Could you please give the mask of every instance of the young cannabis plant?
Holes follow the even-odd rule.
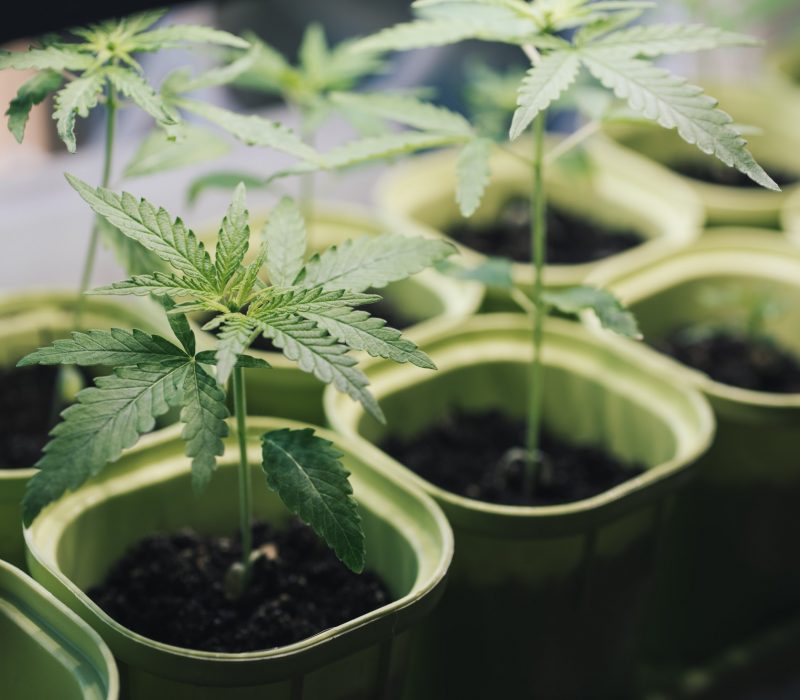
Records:
[[[306,259],[306,232],[300,209],[286,198],[273,211],[263,231],[263,241],[255,261],[244,264],[250,238],[244,186],[238,187],[220,229],[214,260],[186,224],[144,200],[90,186],[70,175],[68,180],[94,212],[161,259],[172,271],[138,275],[90,293],[118,295],[154,295],[161,298],[179,346],[167,339],[137,330],[81,331],[27,356],[19,364],[104,365],[115,370],[78,394],[77,403],[64,411],[37,466],[40,471],[30,480],[23,501],[23,519],[28,525],[43,507],[99,472],[153,427],[155,418],[174,407],[180,407],[187,456],[192,459],[192,484],[200,490],[209,483],[229,429],[225,387],[230,379],[239,448],[240,527],[243,546],[242,570],[246,573],[251,561],[252,486],[247,458],[244,367],[267,368],[268,363],[248,356],[245,351],[259,334],[267,337],[300,368],[361,402],[372,416],[383,421],[381,409],[366,388],[368,381],[348,351],[356,350],[425,368],[435,368],[430,359],[397,331],[358,307],[381,299],[362,291],[410,276],[453,252],[452,246],[441,241],[387,234],[350,241]],[[339,453],[309,429],[272,431],[262,436],[263,464],[267,485],[324,539],[347,566],[358,572],[364,567],[364,537],[355,501]],[[197,352],[186,313],[197,310],[216,313],[207,327],[220,329],[216,351]]]
[[[639,334],[631,318],[608,293],[585,287],[545,293],[543,282],[546,227],[543,176],[547,109],[573,86],[584,68],[607,89],[626,102],[630,110],[669,129],[676,129],[683,139],[738,170],[766,188],[777,190],[777,185],[755,161],[729,115],[717,108],[717,102],[687,81],[652,63],[657,56],[754,43],[747,37],[701,26],[632,25],[651,4],[630,0],[417,0],[414,4],[418,19],[382,31],[360,43],[364,51],[403,50],[448,44],[469,39],[489,40],[519,46],[532,63],[517,91],[517,106],[509,131],[513,141],[533,125],[533,140],[531,209],[533,262],[536,274],[533,295],[534,316],[533,327],[534,360],[531,367],[528,431],[529,466],[525,486],[532,491],[541,457],[539,449],[543,402],[541,349],[545,314],[551,307],[568,313],[593,308],[612,329],[627,335]],[[459,201],[466,214],[478,203],[489,180],[488,148],[471,140],[459,158]]]

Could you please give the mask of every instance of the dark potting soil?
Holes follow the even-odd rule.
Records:
[[[633,230],[609,228],[596,221],[571,213],[559,207],[549,206],[547,212],[547,244],[545,256],[547,264],[579,264],[600,260],[638,246],[645,241],[645,236]],[[508,201],[501,209],[496,220],[489,226],[477,227],[459,223],[448,230],[448,234],[460,243],[486,255],[509,258],[518,262],[530,262],[532,258],[529,201],[523,198],[515,198]]]
[[[690,159],[683,161],[677,161],[669,164],[670,169],[689,178],[711,184],[725,186],[757,189],[761,186],[733,167],[728,167],[710,157],[706,159]],[[767,172],[780,187],[792,185],[800,180],[799,176],[769,167]]]
[[[137,543],[115,564],[104,582],[88,591],[89,596],[114,619],[130,629],[154,640],[191,649],[230,653],[263,650],[293,643],[362,615],[389,602],[390,596],[384,583],[374,572],[354,573],[347,569],[308,527],[294,519],[280,531],[261,522],[253,527],[254,548],[260,548],[267,554],[254,561],[250,584],[240,598],[231,601],[225,594],[224,580],[229,568],[241,558],[239,538],[200,535],[191,531],[150,536]]]
[[[523,493],[524,464],[521,460],[508,459],[509,450],[525,446],[526,420],[509,417],[498,410],[478,413],[457,412],[410,439],[391,437],[381,442],[381,448],[400,462],[435,485],[457,494],[486,502],[509,505],[552,505],[578,501],[601,493],[642,473],[643,467],[637,464],[624,464],[597,447],[574,445],[546,433],[542,434],[541,450],[544,456],[533,495]]]
[[[689,327],[676,330],[663,339],[651,343],[655,348],[688,366],[703,372],[716,381],[732,386],[758,391],[776,393],[800,393],[800,360],[768,338],[752,338],[741,332],[721,329],[710,332],[703,328]]]
[[[54,412],[52,403],[59,366],[35,366],[0,368],[0,445],[0,469],[30,468],[38,461],[42,449],[48,441],[48,433],[59,419],[60,407]]]

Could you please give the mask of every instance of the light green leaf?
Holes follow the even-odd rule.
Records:
[[[174,74],[176,78],[172,80],[169,89],[177,93],[186,93],[210,88],[235,83],[240,76],[251,69],[259,56],[258,47],[251,46],[249,50],[235,60],[225,65],[211,69],[195,77],[188,77],[188,74],[183,72]],[[179,80],[178,76],[186,77],[186,80]]]
[[[261,369],[266,369],[270,368],[270,364],[266,360],[246,355],[240,355],[235,366],[244,369],[250,368]],[[212,350],[202,351],[195,356],[195,360],[200,363],[213,366],[216,365],[216,353]]]
[[[338,247],[334,246],[309,261],[300,284],[306,288],[320,286],[327,290],[344,289],[355,292],[361,292],[371,287],[379,288],[414,274],[454,253],[456,248],[442,239],[429,239],[386,233],[375,236],[363,236],[354,240],[348,240]]]
[[[23,520],[28,526],[44,507],[68,491],[76,489],[108,464],[117,460],[125,449],[135,444],[141,435],[153,429],[156,418],[182,402],[183,387],[190,363],[176,365],[171,363],[166,365],[152,365],[116,368],[113,375],[98,377],[95,381],[96,386],[82,390],[77,397],[78,402],[63,412],[63,421],[54,428],[43,455],[36,465],[40,471],[28,482],[23,501]]]
[[[357,505],[348,478],[349,474],[340,462],[341,453],[332,447],[332,443],[316,436],[310,427],[297,430],[283,429],[265,433],[262,438],[263,467],[269,488],[275,491],[290,510],[304,521],[331,547],[342,562],[355,572],[363,571],[365,564],[365,538]]]
[[[580,59],[576,53],[569,51],[561,51],[547,54],[540,62],[529,70],[519,89],[517,103],[518,107],[514,114],[509,136],[512,140],[517,139],[538,115],[545,110],[566,90],[574,83],[580,68]]]
[[[381,300],[379,295],[355,293],[340,289],[328,291],[321,287],[308,288],[298,287],[283,289],[272,286],[265,289],[254,298],[250,305],[248,314],[259,319],[268,320],[276,316],[281,317],[309,312],[323,313],[336,308],[360,306],[366,304],[374,303]]]
[[[187,195],[187,199],[189,203],[194,203],[203,192],[207,189],[234,189],[239,183],[243,183],[247,189],[252,189],[266,186],[265,180],[262,177],[246,173],[238,172],[215,172],[197,178],[191,182]]]
[[[451,145],[465,141],[464,135],[445,133],[429,133],[409,131],[408,132],[394,133],[354,141],[332,150],[319,158],[320,165],[325,169],[334,170],[353,166],[373,161],[386,159],[426,149]]]
[[[487,286],[502,289],[513,289],[512,261],[506,258],[490,257],[473,268],[466,268],[446,260],[437,264],[436,269],[442,273],[457,279],[477,281]]]
[[[564,313],[577,314],[587,309],[594,311],[603,327],[617,334],[630,338],[641,339],[641,335],[635,317],[629,310],[625,309],[619,300],[608,291],[588,286],[580,286],[561,290],[544,292],[543,299],[544,303]]]
[[[235,84],[241,87],[272,93],[281,93],[288,83],[298,79],[294,69],[278,51],[254,34],[250,33],[245,35],[256,51],[256,57],[252,66],[246,71],[237,77]]]
[[[478,208],[490,179],[490,170],[489,159],[492,147],[492,140],[484,138],[477,138],[466,145],[459,154],[457,165],[457,185],[456,198],[462,215],[469,218]]]
[[[23,140],[25,127],[32,107],[42,102],[50,93],[59,89],[63,83],[64,79],[59,73],[51,70],[45,70],[35,75],[20,87],[15,98],[10,103],[6,113],[8,117],[8,128],[20,144]]]
[[[59,136],[66,145],[69,152],[73,153],[76,149],[74,130],[76,116],[87,117],[91,109],[96,106],[105,86],[105,78],[99,74],[90,74],[72,81],[56,93],[53,117],[57,122],[57,128]]]
[[[194,356],[196,349],[196,340],[192,329],[185,314],[180,311],[171,297],[164,295],[154,297],[160,303],[167,313],[167,320],[175,336],[183,346],[186,352],[190,357]]]
[[[298,57],[302,71],[315,83],[318,77],[324,75],[326,63],[329,59],[328,45],[322,25],[317,22],[312,22],[306,28],[298,52]]]
[[[186,443],[186,455],[192,459],[192,484],[195,491],[200,492],[206,487],[216,466],[216,457],[224,454],[224,445],[222,439],[228,435],[228,428],[225,420],[230,414],[226,405],[226,396],[215,380],[195,361],[186,374],[183,389],[181,420],[185,425],[181,435]]]
[[[234,274],[240,267],[249,247],[250,230],[249,225],[249,213],[246,208],[245,199],[246,192],[244,184],[240,183],[235,190],[226,216],[223,220],[219,233],[215,256],[215,264],[219,289],[224,290]]]
[[[679,25],[639,25],[615,32],[591,43],[591,51],[606,50],[613,52],[615,56],[626,56],[630,57],[641,56],[653,57],[668,54],[675,54],[709,50],[722,47],[745,46],[758,46],[761,42],[745,35],[725,31],[717,28],[698,25]]]
[[[231,289],[237,304],[241,306],[254,290],[264,286],[263,282],[259,279],[259,274],[266,261],[266,244],[262,243],[255,260],[242,268],[231,283]]]
[[[94,295],[133,295],[137,296],[166,295],[173,297],[191,296],[201,300],[214,301],[217,295],[210,293],[206,285],[200,285],[192,284],[193,280],[166,273],[157,272],[149,275],[135,275],[129,279],[91,290],[86,293]]]
[[[137,51],[156,51],[168,48],[176,48],[188,43],[205,44],[212,44],[234,48],[245,49],[249,48],[249,44],[246,40],[224,31],[205,26],[186,25],[182,24],[158,28],[146,33],[136,34],[135,41]]]
[[[183,137],[180,141],[172,139],[163,130],[154,130],[149,133],[126,168],[124,174],[126,178],[138,177],[171,170],[220,158],[230,151],[228,143],[214,133],[192,124],[183,124]]]
[[[24,52],[16,52],[0,51],[0,70],[10,69],[23,70],[31,69],[36,70],[50,70],[59,71],[63,70],[78,71],[89,70],[95,63],[95,58],[89,54],[80,52],[76,50],[63,47],[50,46],[45,48],[32,48]]]
[[[582,59],[593,75],[620,98],[626,100],[631,109],[669,129],[676,128],[682,138],[705,153],[714,155],[725,164],[734,167],[767,189],[776,190],[780,189],[755,160],[746,147],[747,143],[733,127],[731,116],[716,108],[717,101],[703,93],[701,88],[690,85],[687,81],[643,60],[617,56],[605,51],[595,52],[587,48],[581,51]]]
[[[293,285],[303,266],[307,242],[305,222],[298,206],[291,198],[284,197],[271,212],[263,230],[263,234],[267,250],[267,268],[270,282],[277,287],[289,287]]]
[[[226,384],[233,369],[237,364],[239,358],[250,345],[255,336],[258,335],[259,326],[252,320],[241,314],[231,314],[225,317],[218,336],[218,346],[216,352],[217,380],[222,386]]]
[[[154,118],[159,125],[176,125],[179,121],[174,112],[168,108],[162,97],[156,93],[150,85],[137,73],[132,70],[118,66],[111,66],[104,71],[113,86],[117,91],[137,104],[141,109]]]
[[[166,264],[157,256],[134,240],[128,237],[102,217],[97,217],[95,224],[98,228],[102,240],[113,252],[118,262],[127,273],[131,275],[150,273],[167,268]]]

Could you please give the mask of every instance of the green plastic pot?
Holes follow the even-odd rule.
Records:
[[[782,211],[781,223],[786,236],[794,245],[800,247],[800,190],[789,196]]]
[[[3,652],[0,656],[0,679],[3,700],[42,700],[48,698],[63,700],[116,700],[119,692],[118,674],[112,655],[103,641],[88,625],[56,599],[45,589],[16,568],[0,560],[0,638]]]
[[[561,207],[616,228],[633,228],[647,238],[646,242],[635,248],[599,261],[575,265],[548,265],[545,271],[545,284],[550,287],[578,286],[598,267],[626,270],[637,267],[674,249],[691,243],[699,234],[702,223],[702,210],[692,191],[663,169],[603,138],[594,138],[587,147],[590,169],[585,173],[578,173],[557,164],[546,169],[547,198]],[[389,226],[417,234],[443,236],[452,225],[463,221],[454,197],[457,153],[441,152],[408,159],[404,165],[392,169],[379,183],[376,193],[377,203]],[[499,149],[491,157],[492,178],[480,208],[468,221],[478,227],[489,224],[509,198],[529,195],[531,176],[528,166]],[[515,285],[529,292],[534,282],[533,266],[526,263],[514,263],[512,274]],[[510,305],[502,292],[489,290],[484,310],[508,310]],[[487,258],[475,250],[459,245],[463,263],[470,266],[479,264]],[[520,150],[527,155],[530,148]]]
[[[74,292],[47,291],[0,296],[0,363],[5,367],[14,365],[20,358],[39,347],[50,344],[54,339],[67,335],[74,327],[74,306],[76,297]],[[0,558],[19,566],[24,565],[24,545],[22,535],[20,504],[27,481],[35,472],[31,465],[21,465],[19,469],[0,469]],[[145,330],[160,330],[158,311],[142,299],[127,303],[100,297],[87,297],[83,317],[84,328],[136,327]]]
[[[323,423],[322,394],[325,385],[279,353],[253,350],[249,353],[270,362],[271,370],[245,370],[248,413],[252,415],[271,415],[318,424]],[[431,320],[455,321],[476,312],[482,300],[483,292],[481,285],[459,281],[429,269],[408,279],[388,285],[385,289],[385,298],[416,322],[403,333],[412,339],[423,333]],[[309,227],[309,249],[320,250],[363,235],[375,235],[386,230],[368,211],[355,205],[321,205]],[[260,232],[266,218],[265,214],[253,219],[251,253],[258,250]],[[209,334],[198,330],[202,347],[210,350],[215,347],[215,339]],[[214,240],[209,232],[205,240]]]
[[[709,93],[720,100],[721,106],[735,117],[738,123],[757,128],[758,132],[746,135],[752,154],[766,170],[776,169],[800,177],[800,166],[796,154],[800,148],[800,136],[796,127],[800,114],[800,97],[783,84],[767,80],[757,85],[706,85]],[[782,194],[757,187],[734,187],[717,185],[676,174],[683,184],[691,188],[704,205],[708,226],[753,226],[778,229],[780,222],[780,212],[789,196],[800,189],[800,185],[787,186]],[[676,161],[695,162],[710,158],[695,147],[684,142],[675,131],[649,125],[633,126],[610,126],[606,132],[621,144],[649,157],[667,168]]]
[[[691,474],[693,461],[708,447],[714,429],[711,411],[699,392],[664,378],[664,361],[631,342],[601,339],[577,324],[553,319],[546,323],[544,348],[545,376],[545,422],[552,431],[580,442],[600,444],[622,459],[645,463],[645,473],[588,500],[551,507],[514,507],[490,504],[457,496],[426,481],[385,454],[379,468],[425,490],[442,506],[453,528],[457,545],[449,585],[437,611],[425,622],[415,658],[411,698],[474,697],[521,698],[623,698],[631,689],[655,552],[671,496]],[[355,404],[329,391],[324,398],[330,425],[349,439],[377,443],[388,433],[410,437],[455,409],[500,408],[520,417],[526,412],[528,370],[532,355],[531,333],[527,317],[501,314],[476,317],[426,340],[423,347],[440,369],[426,373],[384,362],[373,362],[365,368],[388,419],[388,427],[379,426]]]
[[[441,511],[429,498],[397,479],[372,468],[375,453],[321,430],[319,434],[334,441],[349,469],[367,537],[367,566],[381,574],[396,599],[382,608],[295,644],[259,652],[232,654],[196,651],[154,642],[119,625],[90,600],[84,591],[98,582],[127,548],[148,534],[190,527],[204,533],[231,534],[238,524],[236,441],[229,439],[212,484],[202,495],[194,494],[178,426],[148,436],[96,479],[47,508],[26,532],[29,566],[34,577],[90,624],[105,640],[119,662],[123,695],[130,700],[282,699],[293,700],[393,698],[401,686],[413,625],[430,610],[440,596],[453,551],[452,533]],[[267,489],[259,469],[254,467],[254,496],[256,517],[278,524],[290,516],[276,495]],[[250,418],[249,455],[254,466],[261,460],[260,434],[266,430],[301,426],[281,419]]]
[[[697,479],[677,500],[673,527],[666,541],[650,655],[655,664],[690,664],[702,661],[782,620],[800,609],[800,564],[794,544],[800,536],[797,504],[800,497],[800,471],[796,460],[800,445],[800,394],[772,394],[746,390],[717,383],[706,375],[671,361],[664,378],[692,382],[712,403],[718,426],[715,442],[697,466]],[[630,275],[616,279],[599,277],[591,281],[611,288],[636,315],[645,337],[656,339],[678,327],[703,322],[743,322],[747,312],[736,299],[712,306],[702,302],[709,288],[742,294],[765,295],[781,304],[782,315],[767,320],[766,330],[782,345],[800,354],[800,251],[780,238],[761,231],[724,230],[704,237],[694,247]]]

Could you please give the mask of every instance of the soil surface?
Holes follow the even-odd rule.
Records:
[[[48,441],[48,432],[59,420],[60,406],[54,413],[52,403],[59,366],[35,366],[0,368],[0,462],[0,469],[30,468],[38,461],[42,449]]]
[[[711,184],[732,187],[760,189],[762,187],[748,177],[734,168],[725,165],[710,157],[706,159],[694,159],[683,161],[678,161],[669,164],[670,169],[689,178]],[[767,172],[781,188],[797,183],[800,178],[796,175],[769,167]]]
[[[547,263],[558,265],[580,264],[603,259],[638,246],[647,240],[642,234],[633,230],[609,228],[598,222],[550,205],[547,212],[547,244],[545,258]],[[530,235],[530,215],[528,199],[515,198],[508,201],[501,209],[496,221],[490,226],[476,227],[461,223],[448,230],[448,234],[460,243],[486,255],[509,258],[517,262],[530,262],[532,258]]]
[[[688,327],[673,332],[665,339],[651,342],[655,348],[688,366],[703,372],[716,381],[732,386],[757,391],[776,393],[800,393],[800,360],[768,338],[752,337],[735,330],[721,330],[710,331],[704,328]]]
[[[348,570],[310,529],[295,519],[285,528],[278,531],[265,523],[253,526],[254,548],[261,548],[267,554],[254,561],[250,584],[240,599],[232,600],[226,596],[224,582],[229,567],[240,559],[239,537],[207,536],[188,531],[150,536],[137,543],[114,565],[105,582],[89,591],[89,596],[114,619],[130,629],[154,640],[191,649],[219,652],[242,652],[268,649],[293,643],[350,620],[382,606],[391,600],[386,586],[375,573],[368,571],[359,575]]]
[[[591,446],[575,446],[544,432],[541,449],[545,459],[540,467],[534,494],[523,494],[524,462],[519,459],[512,459],[509,451],[525,446],[526,422],[522,419],[509,417],[499,410],[478,413],[457,412],[409,440],[391,437],[380,444],[383,450],[427,480],[451,492],[474,499],[505,505],[552,505],[577,501],[599,494],[642,473],[645,469],[640,465],[622,463],[601,449]]]

